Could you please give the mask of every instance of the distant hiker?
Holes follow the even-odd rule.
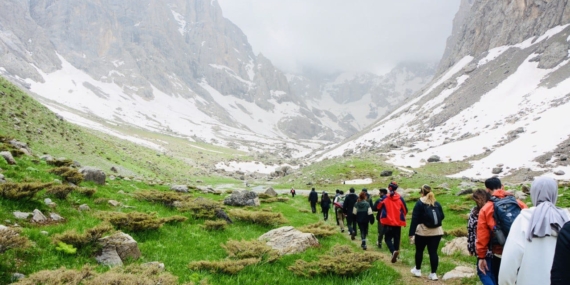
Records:
[[[362,191],[363,192],[366,194],[366,200],[370,205],[372,207],[371,195],[368,192],[367,188],[363,188]]]
[[[292,196],[292,198],[294,198],[296,194],[296,190],[293,188],[291,188],[290,192]]]
[[[504,244],[512,223],[521,210],[528,208],[524,203],[516,199],[510,193],[506,192],[499,178],[494,177],[486,180],[485,183],[486,190],[491,196],[491,200],[486,203],[480,211],[477,228],[477,233],[476,248],[478,259],[478,267],[483,274],[490,274],[495,284],[498,284],[498,276],[501,264],[501,260]],[[486,258],[488,248],[490,248],[493,254],[492,258]],[[497,221],[493,217],[497,216]]]
[[[469,215],[467,228],[468,236],[467,244],[467,248],[471,256],[477,256],[476,249],[477,227],[478,223],[479,213],[482,207],[490,200],[491,196],[488,192],[482,189],[477,189],[472,195],[472,199],[476,202],[476,206],[472,208],[472,209]],[[485,285],[492,285],[496,283],[490,273],[485,274],[477,267],[477,273],[482,284]],[[493,255],[492,250],[487,250],[486,257],[484,258],[488,259],[490,264]]]
[[[392,254],[391,262],[395,263],[399,255],[401,232],[401,228],[406,226],[406,222],[405,217],[408,211],[407,207],[403,199],[396,191],[398,187],[397,182],[391,182],[388,187],[389,192],[388,197],[378,204],[377,208],[380,212],[380,220],[383,225],[383,231],[386,244]]]
[[[381,222],[380,221],[381,217],[380,216],[380,211],[378,211],[378,204],[384,200],[387,196],[387,189],[383,189],[378,190],[380,191],[380,198],[375,201],[372,210],[378,212],[376,217],[378,233],[378,238],[376,243],[377,247],[381,249],[382,247],[383,235],[384,237],[383,230],[383,226]]]
[[[340,190],[338,189],[336,189],[335,193],[335,197],[334,198],[338,197],[339,195],[340,197]]]
[[[339,190],[338,194],[335,198],[334,200],[335,216],[337,223],[338,226],[340,226],[341,232],[344,232],[344,229],[345,215],[343,211],[343,207],[345,196],[344,197],[344,192]]]
[[[366,238],[368,233],[369,222],[374,220],[373,214],[370,205],[367,201],[367,196],[365,192],[361,192],[358,197],[357,203],[355,205],[352,212],[355,216],[360,230],[361,238],[361,245],[362,249],[367,250]]]
[[[570,222],[567,222],[563,227],[559,233],[557,240],[553,262],[551,272],[551,285],[566,285],[570,279],[570,270],[568,270],[570,267]]]
[[[437,253],[439,244],[443,235],[442,222],[444,218],[443,210],[441,206],[436,200],[434,193],[431,191],[431,187],[427,185],[423,185],[420,190],[421,197],[416,203],[412,213],[412,218],[409,233],[410,242],[415,245],[416,249],[415,256],[415,267],[411,268],[411,273],[417,277],[421,277],[421,266],[423,258],[423,253],[426,247],[427,247],[430,260],[431,272],[428,276],[428,280],[438,280],[437,271],[439,260]]]
[[[326,220],[327,222],[329,212],[332,202],[330,198],[329,197],[328,193],[325,192],[321,200],[321,207],[325,222]]]
[[[356,224],[356,218],[353,212],[354,205],[355,205],[358,199],[358,197],[355,193],[355,189],[351,187],[349,190],[350,193],[346,195],[343,205],[343,211],[347,218],[347,222],[349,234],[351,235],[351,239],[354,240],[357,233]]]
[[[514,284],[520,285],[543,284],[549,284],[551,279],[551,272],[559,231],[570,218],[568,211],[555,207],[558,196],[558,184],[555,179],[546,177],[535,178],[532,183],[530,191],[531,200],[534,206],[529,209],[522,210],[511,225],[509,234],[503,250],[501,267],[499,273],[499,284],[509,285]],[[563,281],[568,284],[570,280],[567,279]],[[565,270],[570,270],[567,264]]]
[[[308,200],[310,203],[312,211],[312,213],[316,213],[316,205],[318,201],[318,194],[315,190],[315,188],[312,188],[308,198]]]

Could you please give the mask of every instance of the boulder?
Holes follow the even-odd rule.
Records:
[[[101,255],[97,256],[96,257],[97,263],[98,261],[101,265],[108,266],[121,266],[124,264],[123,263],[115,248],[111,247],[105,247],[107,248],[103,248]]]
[[[554,174],[560,176],[565,175],[565,172],[561,170],[557,170],[553,172]]]
[[[4,175],[0,173],[0,184],[6,183],[5,176]]]
[[[12,282],[17,282],[17,281],[26,277],[27,276],[21,273],[13,273],[11,279]]]
[[[258,239],[279,252],[282,255],[294,254],[304,252],[307,248],[319,246],[319,243],[316,237],[310,233],[304,233],[291,226],[287,226],[272,230],[262,235]]]
[[[455,253],[455,252],[459,252],[464,255],[469,255],[469,253],[467,247],[467,237],[458,237],[446,243],[446,244],[442,249],[442,253],[446,254],[447,255],[451,255]]]
[[[457,193],[456,195],[459,196],[470,194],[472,194],[474,192],[473,189],[469,188],[469,189],[462,190]]]
[[[66,220],[61,216],[55,213],[50,213],[50,217],[52,220],[58,222]]]
[[[393,172],[394,171],[389,170],[385,170],[381,172],[380,175],[382,177],[387,177],[392,176]]]
[[[187,193],[189,192],[189,189],[187,185],[172,185],[170,188],[170,190],[178,192]]]
[[[92,210],[90,208],[87,204],[84,204],[80,205],[78,209],[81,211],[88,211]]]
[[[15,165],[16,163],[16,162],[11,153],[7,151],[2,151],[4,152],[0,152],[0,156],[2,156],[6,161],[9,165]]]
[[[260,202],[257,193],[250,191],[235,191],[229,196],[224,199],[224,203],[225,205],[236,206],[259,206]]]
[[[276,191],[271,187],[267,188],[264,192],[264,194],[269,195],[271,197],[276,197],[278,195]]]
[[[42,160],[48,162],[53,162],[54,160],[54,158],[50,155],[42,155],[41,157],[40,155],[40,160]]]
[[[97,184],[101,185],[105,185],[106,175],[102,170],[92,167],[83,167],[78,171],[83,174],[84,178],[84,181],[91,181],[96,183]]]
[[[16,211],[12,213],[16,219],[27,219],[31,214],[31,213]]]
[[[123,262],[129,259],[136,260],[141,257],[141,253],[137,243],[131,236],[125,233],[121,232],[114,233],[116,234],[99,239],[99,242],[103,249],[104,254],[106,251],[112,255],[112,251],[116,251],[117,254]]]
[[[499,174],[503,172],[503,168],[501,167],[496,167],[492,169],[492,174]]]
[[[40,211],[37,209],[36,208],[33,212],[33,214],[32,221],[38,223],[42,223],[47,221],[48,220],[46,216]]]
[[[445,273],[441,280],[445,281],[450,279],[463,278],[469,278],[475,276],[476,272],[474,267],[460,266],[456,267],[456,268],[449,272]]]
[[[440,161],[440,157],[436,155],[432,155],[432,156],[428,158],[427,162],[438,162]]]
[[[27,155],[31,155],[32,153],[32,151],[26,143],[18,141],[14,139],[13,139],[9,141],[9,144],[25,153]]]

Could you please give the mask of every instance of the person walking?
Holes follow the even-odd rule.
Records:
[[[395,263],[399,255],[401,232],[401,228],[406,226],[406,222],[405,217],[408,211],[407,207],[403,199],[396,191],[398,187],[397,182],[391,182],[388,187],[389,193],[386,199],[379,203],[377,207],[380,212],[380,221],[383,225],[383,231],[386,244],[392,254],[391,262]]]
[[[316,213],[316,205],[318,201],[318,194],[315,190],[313,187],[309,195],[308,200],[310,203],[312,211],[312,213]]]
[[[296,190],[293,188],[291,188],[290,192],[292,196],[292,198],[294,198],[296,194]]]
[[[337,224],[340,228],[341,232],[345,231],[344,227],[345,221],[345,215],[343,211],[343,205],[345,196],[343,191],[339,191],[338,195],[335,197],[334,201],[335,213]]]
[[[346,195],[343,205],[343,211],[346,216],[348,230],[352,240],[356,240],[355,239],[357,233],[356,224],[356,218],[353,212],[354,205],[355,205],[358,199],[358,197],[355,193],[355,189],[351,187],[349,190],[350,194]]]
[[[380,198],[375,201],[372,210],[378,212],[377,215],[376,219],[377,223],[378,236],[376,244],[379,249],[383,248],[382,247],[383,237],[384,236],[383,231],[383,226],[381,222],[380,221],[381,217],[380,216],[380,211],[378,211],[378,204],[382,202],[387,196],[387,189],[383,188],[379,190],[380,194]]]
[[[411,269],[411,273],[417,277],[421,277],[421,266],[423,258],[423,253],[426,247],[427,247],[430,260],[431,272],[428,276],[428,280],[438,280],[437,273],[439,260],[437,250],[443,234],[442,223],[445,217],[441,205],[437,202],[434,194],[431,190],[431,186],[423,185],[420,190],[421,198],[417,201],[413,210],[411,224],[409,232],[409,236],[411,244],[415,244],[416,249],[415,256],[415,267]]]
[[[482,207],[490,200],[491,196],[489,193],[482,189],[478,189],[472,194],[472,198],[476,204],[472,209],[469,215],[467,229],[468,236],[467,245],[467,249],[471,256],[476,256],[476,242],[477,228],[479,213]],[[483,285],[492,285],[496,284],[496,277],[494,277],[490,271],[485,274],[477,266],[477,273],[480,280]],[[493,255],[492,251],[488,250],[485,258],[488,264],[491,264]]]
[[[570,270],[568,270],[570,267],[570,222],[567,222],[563,227],[559,233],[557,240],[553,262],[552,267],[550,274],[551,285],[567,285],[570,278]]]
[[[498,280],[501,285],[508,285],[515,284],[519,285],[544,284],[549,284],[551,279],[551,272],[559,231],[570,218],[568,211],[555,207],[558,196],[558,184],[555,179],[547,177],[540,177],[535,179],[531,185],[530,194],[534,207],[522,210],[515,220],[512,225],[503,250],[502,259]],[[565,280],[566,285],[570,280]],[[567,266],[564,270],[570,270]]]
[[[324,218],[324,221],[327,221],[329,212],[332,202],[330,198],[329,197],[328,193],[325,192],[321,200],[321,207]]]
[[[367,244],[366,244],[369,225],[370,220],[374,218],[372,215],[373,214],[371,209],[370,204],[367,200],[368,196],[367,196],[366,192],[362,191],[359,195],[357,202],[353,209],[353,213],[355,216],[358,226],[360,230],[361,238],[361,246],[363,250],[367,250]]]

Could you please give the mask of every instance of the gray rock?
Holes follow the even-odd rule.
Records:
[[[287,226],[272,230],[259,237],[258,240],[264,242],[269,246],[278,251],[282,255],[294,254],[303,252],[310,247],[318,247],[319,243],[316,237],[310,233],[303,233],[291,226]]]
[[[30,213],[17,211],[12,213],[16,219],[28,219],[29,216],[33,214]]]
[[[110,200],[109,199],[108,204],[113,207],[117,207],[121,205],[121,203],[115,200]]]
[[[49,198],[45,198],[44,201],[45,204],[49,206],[49,205],[53,203],[53,201]]]
[[[50,155],[42,155],[41,157],[40,155],[40,160],[42,160],[48,162],[53,162],[54,160],[54,158]]]
[[[381,172],[380,175],[382,177],[387,177],[392,176],[393,172],[394,171],[389,170],[385,170]]]
[[[474,192],[473,189],[467,189],[459,191],[456,195],[459,196],[470,194],[472,194]]]
[[[9,228],[3,225],[0,225],[0,230],[4,230]]]
[[[444,247],[443,247],[441,251],[446,255],[452,255],[456,252],[458,252],[466,256],[469,256],[470,254],[467,247],[467,237],[458,237],[446,243]]]
[[[115,234],[99,239],[99,244],[105,249],[114,249],[122,261],[126,261],[127,259],[131,259],[136,260],[140,258],[141,254],[140,250],[136,241],[129,235],[125,233],[121,232],[116,232]]]
[[[544,53],[542,54],[538,68],[546,69],[550,69],[555,67],[558,65],[568,57],[568,44],[555,41],[547,47]]]
[[[264,192],[264,194],[268,195],[272,197],[276,197],[278,195],[276,191],[271,187],[267,188]]]
[[[40,234],[47,236],[49,235],[49,232],[45,231],[40,231]]]
[[[4,152],[0,152],[0,156],[2,156],[6,161],[9,165],[15,165],[16,163],[16,162],[11,153],[7,151],[2,151]]]
[[[469,278],[475,276],[476,272],[475,268],[464,266],[457,266],[456,268],[449,272],[445,273],[441,280],[445,281],[450,279]]]
[[[492,169],[492,174],[499,174],[503,172],[503,168],[501,167],[496,167]]]
[[[553,172],[555,175],[559,175],[560,176],[565,175],[565,172],[561,170],[557,170]]]
[[[232,194],[224,199],[224,203],[225,205],[236,206],[259,206],[260,202],[257,193],[256,193],[252,191],[234,191]]]
[[[101,185],[105,185],[106,175],[102,170],[92,167],[83,167],[78,171],[83,174],[84,178],[84,181],[91,181],[96,183],[97,184]]]
[[[27,276],[21,273],[13,273],[11,279],[12,282],[15,282],[26,277]]]
[[[122,260],[114,247],[104,247],[102,251],[101,255],[97,256],[96,257],[97,262],[102,265],[114,267],[115,266],[123,266],[123,264]]]
[[[28,156],[32,154],[32,151],[27,144],[28,143],[21,142],[14,139],[13,139],[9,141],[10,144],[17,149],[18,149],[24,152]]]
[[[174,185],[170,187],[170,190],[176,191],[177,192],[188,193],[189,189],[187,185]]]
[[[37,223],[41,223],[46,222],[48,221],[47,217],[40,211],[37,209],[36,208],[33,212],[33,214],[32,221]]]
[[[87,204],[84,204],[80,205],[78,209],[81,211],[88,211],[92,210],[90,208]]]
[[[63,217],[58,214],[54,213],[50,213],[50,218],[54,221],[58,222],[66,220]]]
[[[428,162],[438,162],[440,161],[440,157],[436,155],[433,155],[429,157],[427,161]]]

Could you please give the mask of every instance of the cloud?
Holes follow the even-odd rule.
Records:
[[[218,0],[225,16],[243,30],[256,53],[261,52],[279,68],[289,72],[300,72],[304,67],[326,72],[347,71],[368,71],[379,73],[385,72],[399,62],[410,61],[438,62],[444,51],[446,39],[451,33],[453,18],[459,7],[460,0],[421,1],[417,0],[394,0],[390,1],[372,0]]]

